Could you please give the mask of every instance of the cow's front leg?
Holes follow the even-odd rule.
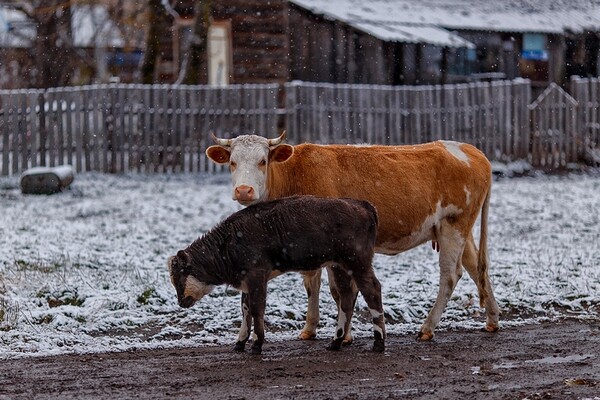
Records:
[[[241,299],[242,321],[238,337],[238,340],[235,345],[234,351],[243,352],[245,348],[245,345],[249,338],[250,334],[250,330],[252,321],[252,317],[250,313],[248,302],[248,294],[243,292],[242,291]]]
[[[304,272],[302,273],[304,286],[307,293],[308,303],[305,325],[299,335],[299,339],[304,340],[316,338],[316,332],[318,324],[320,320],[319,309],[319,298],[321,282],[321,269],[316,269],[318,270]]]
[[[248,295],[248,303],[250,314],[254,324],[254,331],[255,339],[252,344],[251,349],[251,354],[261,354],[264,341],[264,316],[266,305],[266,278],[261,283],[251,286]]]

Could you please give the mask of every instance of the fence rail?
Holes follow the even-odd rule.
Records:
[[[234,85],[224,88],[204,86],[158,85],[122,85],[118,84],[36,90],[0,91],[0,175],[15,175],[33,166],[71,164],[78,171],[129,172],[212,172],[219,169],[206,159],[203,152],[209,144],[209,131],[226,138],[248,132],[274,137],[282,129],[287,129],[289,142],[411,144],[443,139],[467,142],[476,145],[492,160],[509,161],[523,158],[537,166],[560,167],[569,162],[588,160],[600,146],[600,81],[596,79],[574,79],[570,82],[571,100],[565,102],[565,93],[559,88],[532,103],[530,81],[518,79],[511,81],[430,86],[379,86],[293,82],[283,85]]]

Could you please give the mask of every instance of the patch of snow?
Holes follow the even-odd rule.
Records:
[[[429,0],[425,1],[401,0],[373,0],[366,3],[361,0],[289,0],[293,3],[314,13],[353,24],[361,22],[377,23],[381,25],[388,23],[410,26],[430,26],[448,29],[480,30],[485,31],[560,33],[566,30],[581,32],[600,29],[600,0],[564,0],[560,1],[532,0],[517,1],[511,0],[497,0],[489,3],[479,0]]]

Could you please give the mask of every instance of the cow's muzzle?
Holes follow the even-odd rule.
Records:
[[[255,192],[253,187],[246,185],[240,185],[235,188],[234,194],[235,200],[241,203],[247,205],[245,204],[251,203],[255,201]]]

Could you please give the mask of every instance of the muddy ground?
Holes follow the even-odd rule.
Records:
[[[339,352],[324,351],[327,340],[272,342],[266,343],[261,357],[231,352],[231,346],[175,349],[17,359],[0,362],[0,399],[35,398],[81,399],[86,398],[118,399],[129,398],[153,399],[166,398],[226,399],[526,399],[600,399],[600,322],[564,321],[508,328],[493,334],[470,330],[440,331],[431,343],[416,342],[414,336],[389,336],[385,353],[377,354],[370,351],[371,339],[357,338],[353,344]]]

